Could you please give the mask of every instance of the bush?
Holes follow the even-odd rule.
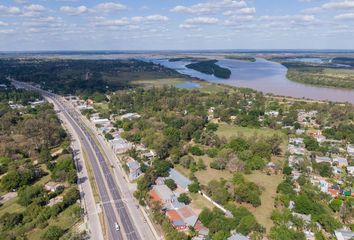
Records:
[[[51,226],[42,234],[41,239],[44,240],[59,240],[60,238],[66,232],[63,229],[57,226]]]
[[[201,156],[204,155],[203,149],[202,151],[198,146],[193,146],[189,148],[189,152],[193,155],[197,156]]]
[[[188,186],[188,190],[192,193],[196,193],[200,190],[200,186],[198,182],[194,182],[192,183]]]

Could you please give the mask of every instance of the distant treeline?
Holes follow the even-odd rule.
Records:
[[[188,64],[186,67],[200,72],[206,74],[213,75],[216,77],[225,79],[229,79],[231,75],[231,71],[229,69],[221,67],[215,63],[219,62],[216,60],[210,60],[208,61],[203,61],[195,63]]]
[[[244,56],[230,55],[225,56],[226,59],[230,59],[243,61],[254,62],[256,61],[256,58],[252,57]]]

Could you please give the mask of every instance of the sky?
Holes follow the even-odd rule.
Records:
[[[0,0],[0,51],[76,50],[154,50],[251,49],[354,49],[354,0],[122,0],[118,1],[80,0]]]

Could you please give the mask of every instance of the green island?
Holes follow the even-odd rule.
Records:
[[[228,55],[224,57],[227,59],[230,59],[243,61],[254,62],[256,61],[256,58],[252,57],[244,56],[232,55]]]
[[[282,62],[283,65],[288,68],[287,78],[290,80],[307,84],[341,88],[354,89],[354,69],[342,68],[336,67],[326,66],[315,64],[304,63],[294,62]],[[337,61],[343,64],[347,64],[347,61]]]
[[[207,61],[202,61],[195,63],[193,63],[186,65],[186,67],[200,72],[206,74],[210,75],[214,75],[216,77],[225,79],[229,79],[231,75],[231,71],[229,69],[221,67],[215,63],[219,62],[216,60],[209,60]]]

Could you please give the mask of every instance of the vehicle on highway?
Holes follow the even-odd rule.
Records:
[[[116,221],[115,223],[115,227],[116,231],[120,231],[120,227],[118,223]]]

